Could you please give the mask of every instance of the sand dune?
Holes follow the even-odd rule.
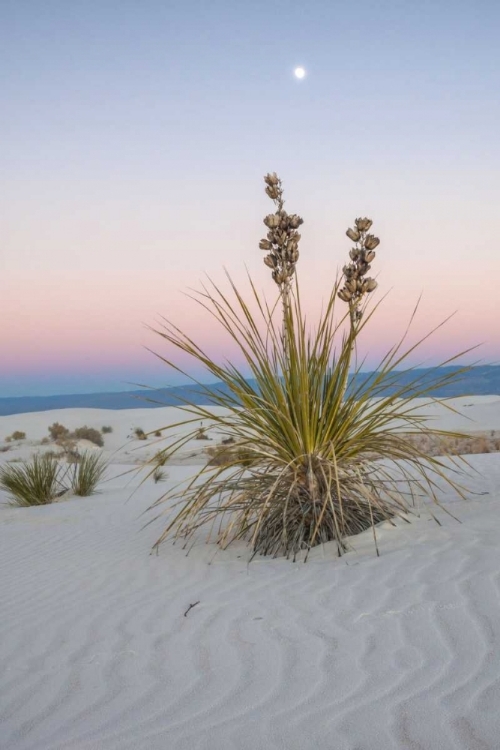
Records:
[[[176,418],[173,409],[116,412],[74,409],[0,418],[0,438],[16,429],[27,432],[27,440],[0,456],[0,462],[32,453],[52,422],[59,421],[68,427],[113,425],[113,433],[105,436],[106,450],[114,461],[101,495],[29,509],[0,506],[0,747],[12,750],[255,750],[320,748],[326,750],[494,750],[498,747],[500,691],[500,580],[499,571],[500,499],[500,454],[472,456],[475,495],[466,503],[448,495],[445,499],[462,524],[440,512],[441,527],[424,515],[411,523],[379,528],[380,559],[374,555],[371,532],[353,539],[355,550],[338,560],[333,545],[315,549],[306,565],[259,557],[248,566],[248,551],[242,543],[222,552],[200,540],[187,556],[180,547],[166,543],[157,555],[148,554],[160,527],[154,524],[143,529],[140,514],[161,492],[193,471],[189,464],[168,467],[168,481],[161,486],[148,481],[126,502],[140,478],[122,475],[126,464],[154,446],[123,445],[134,427],[152,430]],[[477,397],[458,404],[476,425],[432,405],[439,426],[480,431],[500,429],[500,397]]]

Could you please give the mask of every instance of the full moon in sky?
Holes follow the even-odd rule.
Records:
[[[297,79],[303,79],[305,76],[306,72],[304,68],[302,67],[298,67],[294,69],[294,74]]]

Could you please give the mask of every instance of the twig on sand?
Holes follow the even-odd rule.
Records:
[[[196,601],[195,603],[190,604],[186,611],[184,613],[184,617],[187,617],[187,615],[191,609],[195,607],[196,605],[200,603],[200,601]]]

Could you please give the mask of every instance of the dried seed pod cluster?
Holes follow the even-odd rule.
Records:
[[[259,244],[259,248],[268,252],[264,259],[264,263],[272,270],[272,278],[280,287],[282,291],[288,286],[295,271],[295,267],[299,257],[298,244],[302,236],[296,231],[303,222],[302,218],[295,214],[289,215],[284,209],[283,190],[281,181],[276,173],[269,173],[264,178],[266,185],[265,192],[275,203],[277,207],[276,212],[265,217],[264,223],[268,229],[266,238],[261,240]]]
[[[378,238],[368,233],[373,221],[367,218],[357,218],[355,222],[355,228],[349,228],[345,234],[356,244],[349,254],[351,262],[343,267],[343,272],[346,283],[338,293],[339,298],[349,303],[352,324],[360,320],[362,313],[359,307],[365,294],[372,292],[377,286],[377,282],[372,278],[366,276],[376,255],[374,251],[380,242]]]

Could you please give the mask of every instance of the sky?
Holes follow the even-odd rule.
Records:
[[[500,362],[500,255],[496,219],[500,202],[500,45],[500,4],[494,0],[420,0],[295,1],[185,0],[84,0],[1,0],[0,15],[0,397],[127,390],[132,382],[165,387],[183,382],[147,349],[168,357],[176,355],[151,328],[167,317],[198,339],[216,359],[236,356],[216,324],[185,293],[200,286],[207,275],[224,286],[224,268],[244,289],[246,268],[263,294],[273,301],[277,293],[257,245],[265,233],[261,218],[273,208],[263,189],[263,174],[275,170],[284,182],[287,209],[304,217],[298,273],[304,307],[313,321],[351,247],[344,233],[357,216],[369,216],[381,243],[371,272],[380,283],[374,301],[384,299],[358,344],[369,370],[402,333],[420,295],[419,312],[410,333],[410,344],[454,312],[453,318],[421,347],[410,363],[435,364],[476,344],[481,346],[458,361]],[[302,81],[292,75],[298,65],[307,71]]]

